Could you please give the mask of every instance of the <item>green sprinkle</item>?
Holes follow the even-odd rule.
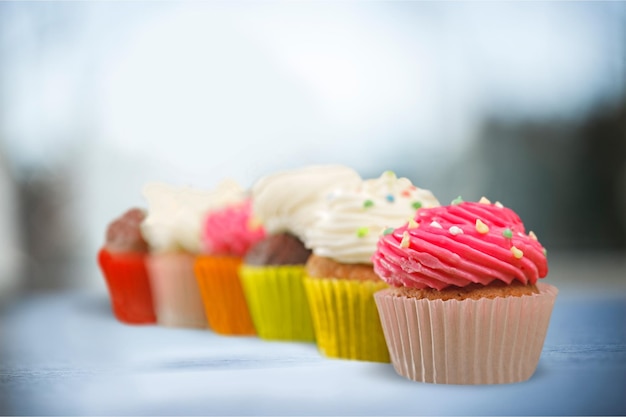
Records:
[[[387,228],[383,231],[383,235],[385,235],[385,236],[390,234],[393,233],[394,229],[395,228],[390,227],[388,228]]]
[[[360,238],[367,236],[369,233],[369,228],[365,227],[359,227],[361,228],[357,229],[357,236]]]
[[[507,228],[502,231],[502,234],[504,237],[509,239],[512,238],[513,234],[511,229]]]
[[[457,205],[463,202],[463,200],[461,196],[458,196],[458,197],[452,200],[451,205]]]
[[[395,178],[396,176],[395,172],[391,170],[388,170],[384,172],[384,174],[392,178]]]
[[[547,249],[543,248],[543,253],[546,258],[547,256]]]
[[[418,201],[416,201],[412,203],[412,207],[416,210],[422,207],[422,203]]]
[[[364,201],[363,206],[365,208],[369,208],[373,206],[374,206],[374,202],[373,201],[368,199],[369,200]]]

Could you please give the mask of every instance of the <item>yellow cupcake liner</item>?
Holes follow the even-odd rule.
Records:
[[[338,358],[389,363],[390,359],[373,294],[378,291],[388,287],[385,282],[362,281],[328,278],[313,278],[306,276],[304,281],[315,329],[318,348],[325,356]]]
[[[239,271],[241,281],[250,311],[257,333],[261,338],[271,340],[296,341],[315,341],[315,336],[308,303],[302,280],[304,275],[304,266],[256,266],[242,265]]]

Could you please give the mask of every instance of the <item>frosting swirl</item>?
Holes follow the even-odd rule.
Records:
[[[188,187],[177,187],[162,183],[149,183],[144,186],[143,193],[148,202],[148,214],[141,227],[144,236],[153,251],[161,252],[170,251],[184,251],[197,254],[201,249],[201,226],[204,215],[210,210],[241,201],[245,199],[245,192],[237,183],[231,180],[225,180],[212,191],[205,191]]]
[[[339,165],[313,165],[298,169],[276,173],[259,179],[252,189],[253,209],[254,216],[262,223],[269,234],[275,234],[284,232],[291,233],[303,240],[305,232],[316,219],[319,214],[318,211],[329,194],[337,188],[353,186],[359,183],[361,179],[357,172],[347,167]]]
[[[249,248],[257,242],[264,238],[265,232],[262,226],[251,220],[251,201],[249,199],[242,202],[209,212],[204,221],[202,233],[202,239],[205,252],[218,255],[231,255],[241,257],[245,255]]]
[[[508,284],[516,280],[524,284],[535,284],[538,279],[546,276],[548,271],[545,251],[532,232],[527,235],[519,216],[510,209],[484,201],[480,203],[467,202],[441,207],[418,210],[416,218],[405,225],[380,238],[373,259],[375,272],[384,280],[395,287],[430,288],[440,290],[449,286],[463,287],[473,283],[487,285],[496,279]]]
[[[415,215],[416,211],[419,207],[439,207],[439,203],[430,191],[415,187],[408,178],[399,178],[391,171],[386,171],[379,178],[363,181],[355,187],[343,188],[335,192],[322,209],[318,220],[306,232],[305,243],[318,256],[329,258],[341,263],[359,263],[372,264],[371,258],[376,249],[376,245],[380,235],[386,228],[399,226]]]

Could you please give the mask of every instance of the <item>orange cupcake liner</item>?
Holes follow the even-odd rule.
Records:
[[[239,267],[242,261],[240,257],[202,255],[196,259],[194,267],[195,274],[202,298],[205,312],[210,326],[215,332],[226,335],[255,335],[256,333],[244,294],[238,272]]]
[[[156,323],[156,319],[148,274],[145,262],[145,253],[112,253],[105,249],[101,249],[98,254],[98,261],[106,282],[110,296],[112,310],[115,316],[119,321],[129,324],[151,324]]]

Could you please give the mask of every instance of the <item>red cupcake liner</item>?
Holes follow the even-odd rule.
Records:
[[[112,253],[105,249],[101,249],[98,254],[98,261],[106,282],[109,291],[112,309],[115,316],[119,321],[129,324],[151,324],[156,323],[156,318],[148,274],[145,261],[146,256],[142,253]]]

